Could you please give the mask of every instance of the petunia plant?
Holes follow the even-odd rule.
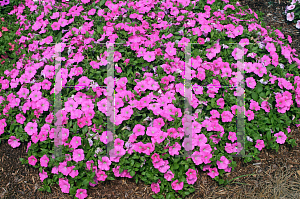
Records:
[[[14,148],[27,141],[27,159],[20,159],[23,164],[29,164],[38,169],[40,178],[44,185],[38,190],[51,192],[50,185],[58,184],[62,192],[79,199],[88,198],[87,189],[106,180],[113,180],[117,177],[128,177],[152,186],[153,198],[183,198],[193,192],[199,168],[221,185],[229,184],[223,178],[225,172],[232,172],[237,165],[232,157],[242,157],[246,163],[258,158],[260,151],[264,148],[278,151],[280,144],[297,145],[290,137],[291,125],[300,126],[300,78],[299,73],[300,61],[290,45],[292,38],[283,34],[280,30],[269,27],[260,22],[262,15],[240,5],[237,1],[221,0],[185,0],[99,1],[84,0],[78,1],[26,0],[3,16],[2,23],[1,53],[7,52],[11,59],[2,63],[0,70],[0,136]],[[244,135],[239,133],[240,121],[244,121]],[[7,17],[14,17],[16,23],[8,23]],[[238,97],[243,98],[244,104],[237,103]],[[241,82],[245,87],[239,87]],[[242,112],[243,118],[238,117]]]

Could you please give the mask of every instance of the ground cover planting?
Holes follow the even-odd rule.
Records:
[[[128,177],[151,185],[154,198],[183,198],[196,190],[192,186],[196,182],[197,167],[204,171],[221,185],[229,183],[222,178],[226,172],[230,172],[237,166],[232,157],[239,153],[246,163],[256,159],[262,148],[278,150],[280,144],[287,143],[295,147],[295,140],[289,139],[290,125],[294,124],[298,127],[300,122],[299,113],[300,101],[299,78],[300,61],[289,44],[293,39],[289,36],[285,37],[280,30],[267,28],[259,24],[259,16],[250,9],[243,10],[237,1],[218,0],[198,1],[95,1],[83,0],[58,3],[53,1],[24,1],[8,14],[18,22],[12,25],[2,17],[1,50],[2,58],[12,58],[1,63],[0,132],[2,140],[6,140],[14,148],[24,141],[29,141],[27,149],[28,157],[20,161],[39,169],[39,175],[44,187],[39,191],[49,191],[53,183],[59,184],[62,192],[78,198],[86,198],[88,186],[94,186],[101,181],[113,180],[117,177]]]

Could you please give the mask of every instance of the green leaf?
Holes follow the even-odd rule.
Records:
[[[76,188],[73,187],[69,189],[70,196],[71,195],[75,195],[76,191]]]
[[[252,99],[256,101],[258,100],[258,96],[256,92],[252,92]]]
[[[267,133],[267,139],[270,140],[271,140],[271,132],[269,130]],[[273,118],[272,117],[272,119],[273,119]]]
[[[131,171],[130,174],[132,176],[134,176],[135,175],[135,171]]]
[[[100,5],[100,7],[104,4],[106,0],[101,0]]]
[[[45,190],[50,193],[51,193],[51,190],[49,186],[45,186]]]
[[[258,94],[259,93],[263,90],[263,89],[261,84],[257,84],[256,89]]]
[[[166,195],[166,199],[171,199],[175,198],[174,194],[173,193],[169,193]]]

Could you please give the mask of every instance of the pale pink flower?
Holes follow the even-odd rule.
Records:
[[[289,5],[291,6],[287,6],[286,9],[289,10],[293,10],[295,7],[295,5]]]
[[[296,24],[296,28],[299,29],[300,29],[300,20],[298,20]]]
[[[294,17],[295,17],[294,12],[290,12],[292,13],[287,13],[287,20],[289,21],[293,21]]]

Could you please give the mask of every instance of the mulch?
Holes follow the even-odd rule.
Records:
[[[199,169],[198,179],[194,186],[195,192],[186,197],[186,199],[209,198],[300,198],[300,150],[299,146],[292,147],[285,143],[279,147],[279,151],[263,149],[259,155],[260,160],[254,160],[246,164],[244,163],[242,158],[233,158],[237,163],[235,170],[226,174],[226,179],[233,179],[239,176],[230,184],[225,187],[220,186],[214,181],[204,172]],[[26,158],[26,152],[27,142],[22,143],[19,147],[14,149],[6,141],[0,143],[0,198],[12,199],[16,198],[21,199],[40,199],[45,198],[50,199],[61,198],[73,198],[66,194],[62,193],[57,183],[51,186],[51,193],[38,191],[42,186],[38,173],[38,170],[28,165],[22,165],[18,158]],[[150,185],[146,185],[140,180],[137,185],[133,179],[125,178],[115,178],[117,180],[101,182],[95,187],[89,187],[88,191],[88,199],[97,198],[118,198],[122,199],[127,198],[151,198],[152,192]],[[287,37],[288,33],[294,41],[290,45],[297,50],[296,54],[300,55],[300,31],[296,28],[294,24],[285,20],[284,10],[287,5],[287,1],[281,0],[277,0],[271,4],[263,0],[242,0],[240,5],[248,5],[254,11],[261,11],[265,13],[264,21],[267,26],[279,27],[283,27],[282,31]],[[298,145],[300,139],[299,127],[291,126],[291,135]],[[255,174],[242,177],[238,177],[248,174]]]

